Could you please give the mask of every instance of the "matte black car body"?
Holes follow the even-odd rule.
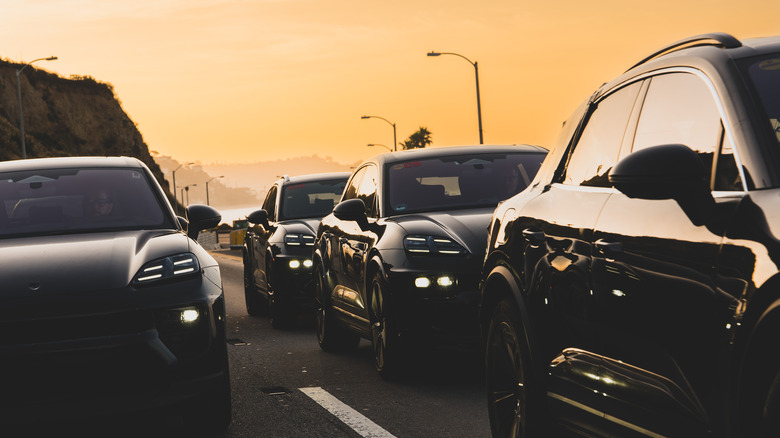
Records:
[[[477,322],[478,280],[485,247],[488,221],[497,203],[512,194],[502,195],[501,187],[509,181],[517,182],[513,190],[521,190],[530,182],[548,151],[540,147],[523,145],[437,148],[381,154],[364,162],[353,172],[341,201],[319,226],[314,257],[317,307],[317,332],[320,345],[325,351],[355,347],[360,337],[372,340],[377,369],[383,377],[390,377],[405,365],[406,353],[414,345],[466,344],[479,339]]]
[[[91,158],[32,159],[0,163],[0,366],[0,424],[62,420],[170,408],[182,409],[188,424],[222,430],[230,422],[230,390],[225,337],[225,307],[219,267],[214,259],[194,240],[200,230],[216,226],[221,216],[210,207],[199,205],[188,206],[188,219],[176,218],[159,185],[145,165],[134,158]],[[87,192],[99,186],[112,194],[113,214],[102,217],[86,217]]]
[[[780,385],[780,275],[780,153],[778,132],[780,107],[780,37],[740,41],[723,33],[691,38],[656,53],[601,88],[566,121],[562,135],[529,189],[499,206],[493,216],[482,282],[481,321],[485,337],[488,400],[493,436],[553,436],[564,431],[579,436],[670,436],[683,437],[778,436]]]
[[[277,180],[267,193],[262,209],[252,213],[247,217],[250,224],[245,237],[243,251],[246,310],[251,315],[260,315],[270,311],[273,327],[285,326],[299,311],[313,308],[312,279],[312,255],[316,230],[321,218],[331,212],[340,197],[350,172],[338,172],[285,177]]]

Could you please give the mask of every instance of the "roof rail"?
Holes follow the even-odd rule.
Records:
[[[707,45],[711,45],[728,49],[741,47],[742,43],[736,38],[728,33],[716,32],[689,37],[671,44],[657,51],[630,67],[627,71],[645,63],[665,53],[673,51],[680,48]]]

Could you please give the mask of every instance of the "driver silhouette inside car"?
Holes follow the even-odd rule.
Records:
[[[88,217],[103,217],[108,216],[112,213],[114,204],[113,203],[113,197],[109,191],[105,189],[95,189],[87,194],[84,199],[84,215]]]

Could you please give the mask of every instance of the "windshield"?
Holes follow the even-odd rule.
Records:
[[[346,184],[346,178],[343,179],[309,182],[297,184],[291,184],[283,187],[280,210],[281,214],[279,220],[284,220],[306,218],[322,218],[331,212],[335,204],[340,198]]]
[[[173,227],[163,210],[148,181],[144,172],[137,169],[107,168],[103,169],[72,169],[50,169],[0,173],[0,238],[35,235],[69,233],[91,231]]]
[[[514,153],[508,154],[487,153],[476,155],[452,156],[439,157],[416,161],[389,164],[387,186],[391,215],[412,212],[442,209],[451,209],[495,206],[499,202],[520,192],[530,184],[545,157],[545,153]]]
[[[780,145],[780,54],[775,54],[770,56],[759,58],[753,58],[745,62],[742,66],[753,85],[756,93],[763,107],[765,119],[769,122],[769,126],[774,132],[774,138]]]

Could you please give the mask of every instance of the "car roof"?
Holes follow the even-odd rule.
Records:
[[[667,45],[650,54],[629,68],[622,74],[601,86],[592,96],[590,100],[595,100],[619,84],[627,80],[645,73],[664,68],[686,66],[695,67],[706,71],[711,69],[723,71],[735,60],[773,53],[780,53],[780,36],[776,36],[739,40],[730,34],[716,32],[689,37]]]
[[[373,161],[381,164],[390,163],[403,162],[413,160],[419,160],[444,156],[481,154],[488,153],[529,153],[544,154],[548,153],[548,149],[539,146],[524,144],[518,145],[482,145],[460,146],[436,147],[423,148],[393,152],[389,152],[377,155],[364,162]]]
[[[283,185],[297,184],[310,182],[332,180],[341,179],[346,180],[350,176],[351,172],[344,171],[346,172],[335,172],[325,173],[309,174],[293,176],[288,176],[286,175],[278,180]]]
[[[55,157],[51,158],[43,158],[25,159],[0,162],[0,171],[5,172],[46,169],[69,168],[104,168],[108,167],[125,168],[130,167],[141,168],[145,166],[140,160],[130,157]]]

